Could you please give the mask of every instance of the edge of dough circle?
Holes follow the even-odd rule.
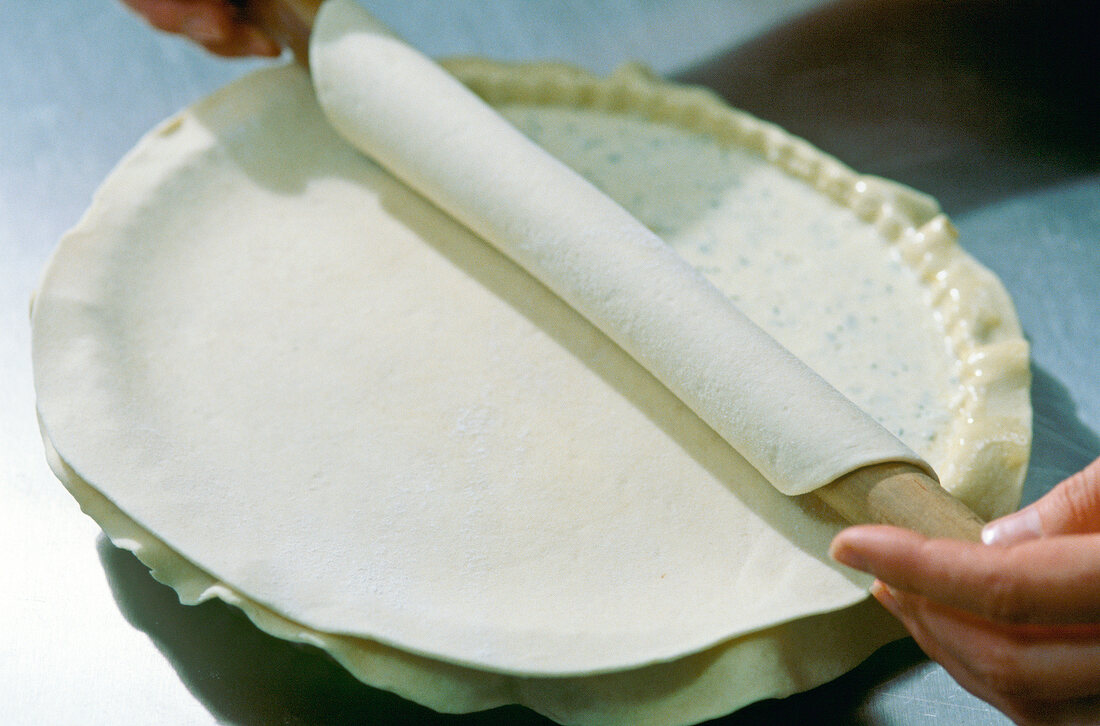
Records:
[[[544,712],[556,709],[554,687],[534,688],[517,700],[514,673],[540,683],[540,676],[582,676],[611,704],[627,698],[625,685],[607,686],[608,678],[647,678],[646,669],[665,669],[662,678],[679,669],[701,673],[685,693],[737,668],[730,663],[751,663],[754,670],[769,671],[762,685],[700,701],[714,716],[750,700],[800,690],[838,675],[897,634],[886,624],[854,640],[849,651],[815,661],[802,674],[772,673],[776,660],[761,653],[780,652],[780,640],[824,640],[847,616],[855,629],[868,618],[863,610],[865,584],[837,575],[834,568],[812,569],[836,591],[826,604],[774,610],[781,615],[763,620],[747,611],[736,629],[712,628],[701,636],[673,618],[679,602],[665,602],[666,623],[687,635],[677,650],[657,640],[645,659],[610,661],[569,655],[576,632],[556,633],[565,668],[509,651],[508,641],[517,632],[491,633],[494,613],[485,611],[486,631],[465,633],[451,649],[433,649],[433,632],[414,642],[388,637],[384,629],[355,631],[340,625],[343,614],[311,601],[276,572],[266,579],[263,596],[253,596],[242,573],[257,563],[245,556],[228,564],[202,552],[196,555],[185,535],[164,535],[156,512],[175,509],[178,517],[209,516],[215,507],[183,498],[174,502],[147,501],[109,478],[142,471],[150,476],[134,490],[147,491],[174,476],[162,455],[169,449],[186,458],[188,441],[164,442],[155,422],[144,418],[140,427],[118,411],[128,392],[107,390],[103,378],[87,375],[117,371],[121,365],[137,365],[141,373],[160,364],[154,350],[145,360],[102,363],[103,336],[116,334],[103,319],[93,317],[108,295],[119,293],[134,281],[99,277],[117,270],[119,252],[97,248],[104,237],[129,240],[122,254],[141,256],[141,229],[128,226],[148,211],[141,204],[117,203],[119,197],[140,197],[146,188],[171,188],[192,171],[190,153],[219,154],[223,138],[250,133],[249,122],[256,116],[277,125],[271,106],[287,99],[296,104],[303,89],[303,75],[294,68],[261,71],[217,93],[162,125],[138,145],[106,182],[85,219],[66,238],[51,263],[33,307],[34,351],[40,415],[53,469],[117,545],[132,549],[161,579],[176,588],[185,603],[217,596],[241,608],[262,628],[282,637],[314,643],[334,654],[351,671],[367,682],[400,682],[391,688],[415,700],[449,710],[470,710],[518,700]],[[893,183],[855,174],[837,161],[775,127],[731,109],[706,92],[662,83],[635,66],[625,67],[610,78],[600,80],[572,67],[549,64],[515,67],[477,60],[449,63],[448,68],[494,105],[565,106],[613,114],[632,114],[714,140],[720,146],[749,150],[857,215],[878,232],[925,289],[931,315],[939,316],[958,365],[953,417],[944,435],[950,445],[940,458],[943,485],[987,517],[1016,506],[1030,442],[1030,410],[1027,398],[1027,352],[1010,301],[995,278],[956,247],[954,230],[931,199]],[[298,554],[324,547],[338,554],[341,543],[331,541],[321,532],[292,529],[307,495],[285,495],[287,509],[275,517]],[[511,506],[504,514],[528,526],[540,521],[524,519],[554,506],[550,501],[535,502],[527,515],[506,499],[480,502],[456,494],[451,506]],[[388,512],[374,524],[396,523],[418,515],[396,496],[373,502]],[[826,542],[837,525],[791,504],[805,520],[812,542]],[[260,195],[297,193],[295,170],[286,168],[271,177]],[[591,344],[600,355],[617,355],[582,324],[569,320],[570,330],[591,337],[567,342],[576,352]],[[393,591],[379,593],[379,600],[431,592],[402,582],[399,569],[378,571],[396,582]],[[256,453],[231,451],[224,455],[232,463],[217,476],[247,475]],[[606,543],[607,531],[583,518],[573,534],[581,542]],[[254,148],[255,158],[235,158],[236,173],[255,174],[264,154],[279,154],[279,147]],[[537,609],[538,601],[502,591],[491,604]],[[581,637],[586,649],[598,651],[629,635],[619,631],[604,642],[594,632]],[[432,256],[463,255],[479,241],[461,238],[454,249],[437,243]],[[244,299],[209,313],[224,316],[230,308],[244,320],[254,311]],[[495,538],[507,524],[488,511],[480,521]],[[767,486],[752,488],[759,501],[740,504],[750,512],[754,505],[773,506]],[[413,607],[405,622],[398,607],[395,628],[413,627],[425,614]],[[449,700],[441,703],[426,682],[449,682]],[[176,198],[181,204],[204,203],[220,190],[199,189],[192,200]],[[702,434],[699,457],[706,463],[717,444]],[[465,408],[467,430],[478,434],[478,410]],[[425,574],[435,565],[426,559],[408,562],[400,564]],[[336,151],[336,184],[352,162]],[[520,279],[523,274],[498,261],[489,269]],[[473,608],[478,600],[455,582],[449,586]],[[386,557],[387,534],[374,530],[376,551]],[[552,621],[552,615],[533,613],[531,622],[535,631]],[[619,612],[588,614],[608,625],[622,618]],[[332,273],[331,262],[318,254],[307,262]],[[673,532],[692,528],[691,519],[668,524]],[[379,196],[381,210],[407,202]],[[211,539],[211,547],[226,546],[221,527]],[[94,428],[87,425],[89,409],[103,414]],[[214,410],[202,413],[210,427],[220,425]],[[226,266],[246,264],[247,257],[225,257]],[[175,331],[177,338],[201,334],[185,326]],[[74,407],[71,386],[79,386],[84,398]],[[196,345],[220,351],[212,340],[190,340]],[[223,217],[194,224],[216,224],[233,221],[223,210]],[[76,338],[68,336],[74,318],[82,325]],[[169,266],[179,260],[154,258],[149,264]],[[468,574],[478,572],[476,558],[464,564]],[[230,504],[234,493],[222,488],[216,492]],[[280,361],[250,361],[257,368]],[[429,219],[432,211],[418,208],[415,213]],[[295,602],[291,609],[284,607],[283,594]],[[391,370],[392,380],[399,382],[403,371]],[[518,572],[531,563],[511,562]],[[215,560],[225,565],[225,571],[207,564]],[[193,144],[173,157],[179,144]],[[198,464],[190,464],[187,473],[194,476]],[[664,404],[660,398],[640,406]],[[443,516],[443,508],[424,517]],[[630,369],[639,382],[646,376]],[[688,421],[691,412],[675,414]],[[462,236],[448,227],[447,235]],[[781,636],[774,628],[788,628]]]

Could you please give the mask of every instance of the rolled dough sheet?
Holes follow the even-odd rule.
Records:
[[[788,495],[803,494],[864,466],[889,461],[909,461],[934,472],[922,459],[739,312],[730,299],[627,211],[507,123],[495,111],[435,63],[390,34],[354,0],[328,0],[318,12],[311,41],[311,69],[320,104],[331,124],[349,141],[514,260],[628,352],[777,487]]]
[[[56,472],[117,543],[132,548],[188,602],[215,595],[239,606],[271,633],[324,646],[359,677],[442,710],[473,710],[516,700],[568,723],[682,723],[723,713],[754,699],[801,690],[836,676],[896,633],[868,615],[864,587],[820,557],[838,522],[799,499],[783,497],[628,356],[528,275],[357,154],[331,132],[299,70],[262,72],[216,94],[151,133],[105,182],[84,220],[59,246],[35,301],[33,341],[39,410]],[[468,62],[458,70],[522,127],[629,207],[720,287],[768,279],[770,265],[788,273],[743,302],[761,322],[945,473],[944,483],[988,516],[1015,505],[1028,439],[1027,358],[1010,305],[995,281],[961,253],[932,203],[906,190],[853,174],[818,152],[705,96],[627,73],[603,81],[558,66],[520,69]],[[851,275],[856,266],[887,281],[852,298],[845,283],[806,287],[800,275],[821,265]],[[783,247],[752,243],[776,223],[793,225]],[[635,181],[668,172],[661,194],[641,194]],[[668,108],[682,110],[685,122],[657,123]],[[797,327],[805,311],[824,316]],[[790,174],[766,159],[785,159]]]

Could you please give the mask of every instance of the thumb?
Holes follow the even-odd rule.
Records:
[[[1006,546],[1050,535],[1091,533],[1100,531],[1100,457],[1083,469],[1059,484],[1039,500],[1019,511],[991,522],[984,527],[981,540],[986,544]]]

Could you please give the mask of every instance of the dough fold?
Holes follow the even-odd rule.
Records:
[[[319,102],[329,122],[347,140],[528,271],[629,353],[787,496],[809,492],[863,466],[889,461],[907,461],[932,470],[920,457],[739,312],[730,300],[624,209],[512,127],[484,102],[433,62],[392,35],[353,0],[329,0],[317,16],[311,41],[311,71]]]

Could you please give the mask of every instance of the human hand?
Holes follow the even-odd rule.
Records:
[[[1027,508],[986,525],[982,544],[950,540],[930,540],[909,530],[877,525],[850,527],[836,536],[829,551],[837,561],[877,576],[871,593],[905,625],[924,652],[941,664],[966,690],[987,701],[1021,724],[1100,724],[1100,458]]]
[[[256,26],[246,21],[240,10],[228,0],[122,0],[155,27],[168,32],[184,35],[217,55],[228,56],[254,55],[271,57],[280,54],[279,44]]]

